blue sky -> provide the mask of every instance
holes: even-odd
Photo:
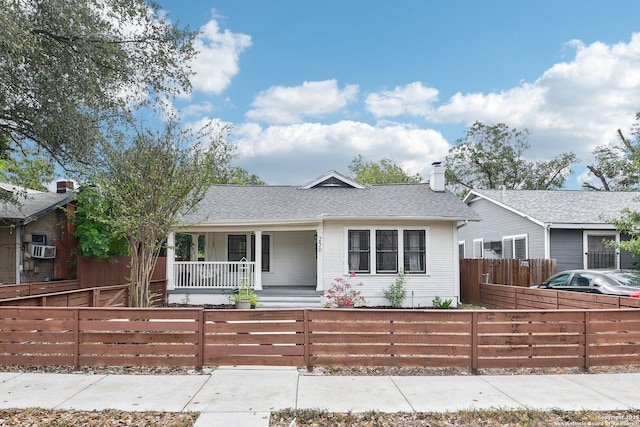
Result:
[[[455,141],[464,135],[464,127],[478,120],[486,124],[502,122],[514,128],[531,130],[529,160],[547,160],[571,150],[583,161],[568,180],[566,188],[577,188],[595,146],[615,142],[618,127],[627,132],[640,109],[640,1],[530,1],[322,0],[232,0],[210,1],[158,0],[170,20],[200,32],[197,41],[201,53],[191,65],[195,71],[192,94],[178,98],[172,107],[180,113],[186,126],[196,126],[206,120],[217,119],[234,125],[230,138],[239,148],[235,162],[271,184],[303,184],[332,169],[347,174],[350,161],[359,154],[374,162],[387,156],[427,179],[432,161],[442,161]]]

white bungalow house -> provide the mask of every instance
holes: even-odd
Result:
[[[244,280],[248,281],[262,297],[265,307],[270,293],[291,299],[302,293],[313,296],[319,306],[321,296],[336,277],[346,278],[355,273],[350,282],[363,284],[362,291],[368,306],[390,305],[383,293],[397,278],[400,272],[406,273],[408,293],[405,306],[431,306],[433,298],[452,299],[456,305],[459,297],[458,227],[468,221],[477,221],[481,218],[468,206],[444,188],[444,167],[435,164],[430,183],[410,184],[362,185],[333,170],[303,186],[241,186],[217,185],[212,187],[195,210],[185,217],[177,232],[190,234],[204,243],[197,254],[195,247],[190,260],[177,260],[173,248],[166,254],[169,303],[218,304],[227,302],[227,294]],[[174,248],[175,233],[169,236],[169,247]]]

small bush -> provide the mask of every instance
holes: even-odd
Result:
[[[393,284],[388,288],[384,291],[384,296],[390,303],[393,308],[402,308],[407,295],[406,284],[406,277],[401,271]]]
[[[440,309],[448,309],[452,307],[452,303],[453,303],[452,299],[450,299],[442,300],[439,296],[435,296],[433,300],[433,308]]]

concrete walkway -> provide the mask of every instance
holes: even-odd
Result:
[[[495,408],[506,409],[617,410],[640,409],[640,373],[609,374],[438,376],[331,376],[317,375],[292,368],[219,368],[209,374],[191,375],[110,375],[15,373],[0,373],[0,408],[21,408],[36,407],[56,409],[99,410],[109,408],[127,411],[201,411],[196,427],[239,426],[268,426],[270,411],[288,408],[362,412],[372,410],[384,412],[411,411],[421,412]]]

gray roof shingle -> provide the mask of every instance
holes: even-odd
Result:
[[[480,220],[479,216],[451,192],[435,192],[430,189],[429,184],[388,184],[371,186],[363,189],[339,187],[322,187],[306,189],[292,186],[242,186],[220,185],[212,186],[196,209],[184,217],[185,223],[208,224],[242,222],[275,222],[317,220],[324,218],[363,218],[376,219],[399,218],[458,220]]]
[[[476,195],[507,206],[540,222],[550,224],[608,224],[611,219],[619,217],[623,208],[630,208],[634,210],[640,210],[640,192],[606,192],[571,190],[473,190],[466,198],[467,203],[471,202]]]
[[[30,193],[25,196],[18,196],[19,204],[0,202],[0,219],[8,220],[13,222],[17,221],[27,223],[36,219],[40,216],[60,206],[62,206],[74,199],[75,193],[63,193],[37,192],[35,193]]]

